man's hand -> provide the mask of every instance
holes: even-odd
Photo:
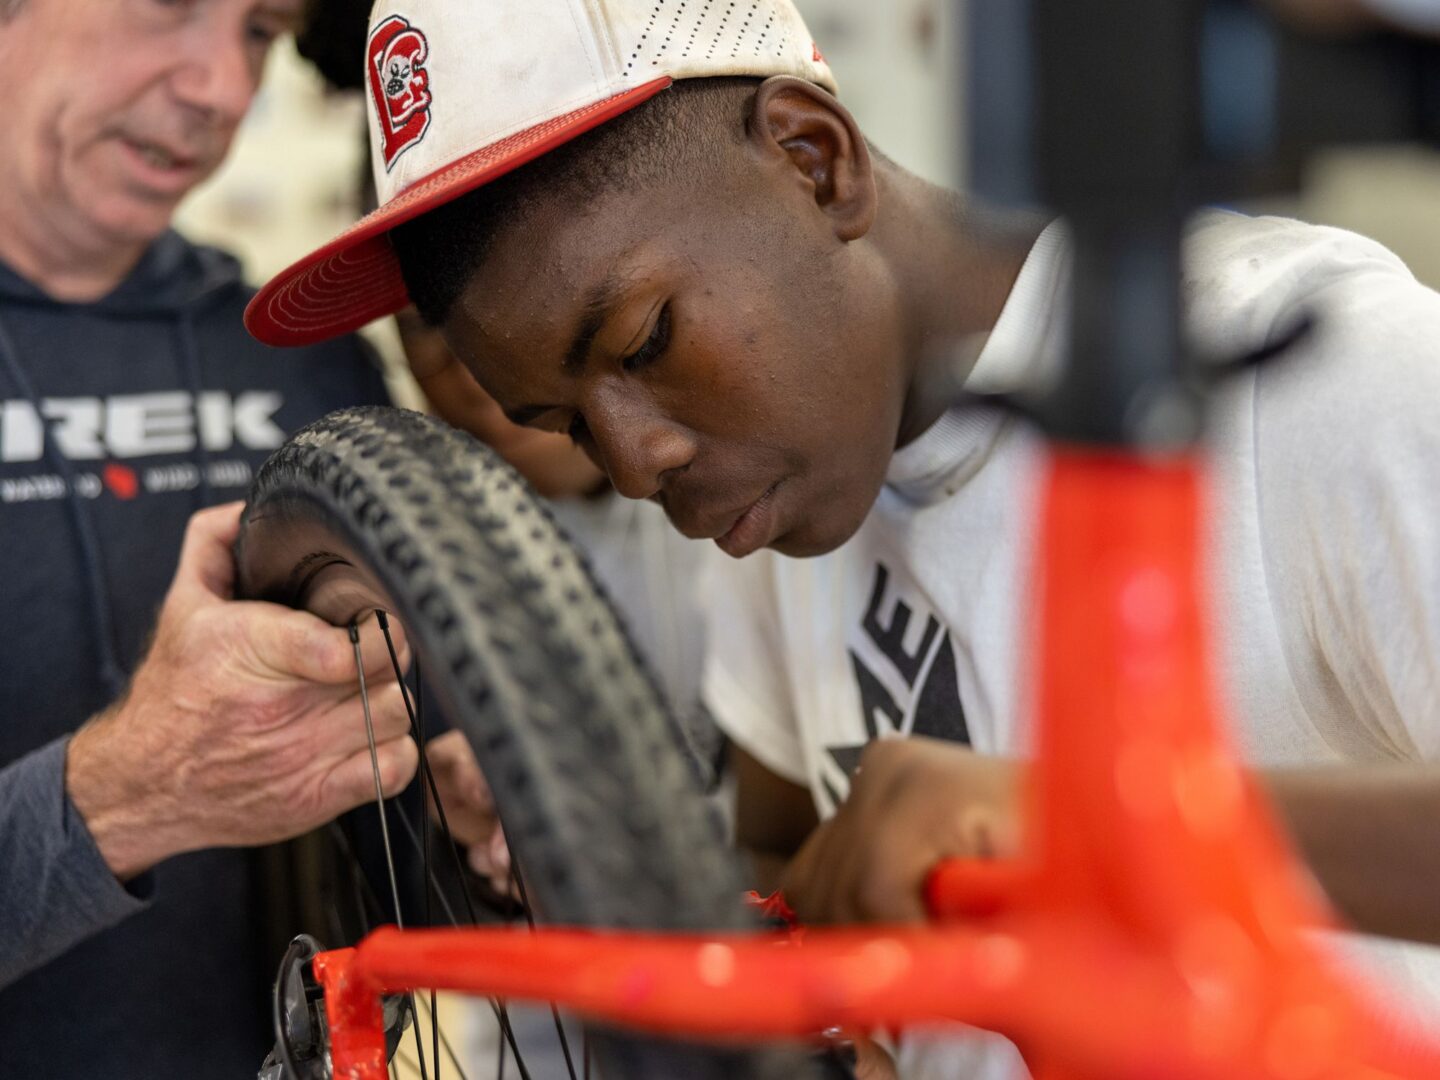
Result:
[[[510,855],[491,791],[480,769],[468,740],[461,731],[452,731],[432,739],[427,743],[426,754],[454,841],[466,848],[467,862],[475,874],[487,880],[494,891],[502,896],[518,899],[511,873]]]
[[[297,836],[374,797],[374,786],[353,648],[346,630],[329,626],[314,616],[270,604],[233,601],[232,545],[238,530],[240,507],[235,504],[196,513],[187,530],[177,573],[161,611],[152,646],[122,699],[76,734],[69,746],[65,784],[112,871],[123,881],[174,854],[206,847],[260,845]],[[372,622],[362,635],[362,651],[384,791],[391,795],[403,789],[415,772],[418,754],[408,735],[408,718],[383,638]]]
[[[864,752],[848,798],[833,818],[813,832],[787,869],[782,885],[787,900],[804,922],[923,921],[926,915],[922,892],[927,875],[940,860],[951,857],[1005,858],[1018,852],[1018,767],[1011,761],[984,757],[950,743],[916,738],[873,741]]]

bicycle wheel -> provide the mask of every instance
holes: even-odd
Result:
[[[453,725],[466,733],[496,798],[503,825],[538,916],[559,924],[670,930],[731,930],[753,925],[739,901],[741,875],[665,705],[585,564],[517,473],[479,442],[433,419],[396,409],[364,408],[337,412],[300,432],[265,465],[253,484],[236,548],[239,595],[304,608],[341,627],[380,609],[401,621],[426,677],[426,688]],[[821,1073],[806,1056],[782,1048],[740,1051],[598,1032],[593,1045],[602,1074],[614,1078],[797,1077]]]

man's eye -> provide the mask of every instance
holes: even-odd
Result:
[[[267,48],[275,42],[281,35],[283,31],[279,28],[271,25],[256,22],[252,22],[247,27],[247,37],[250,43],[263,48]]]
[[[671,314],[668,302],[663,308],[646,342],[636,351],[622,361],[622,368],[628,372],[636,371],[659,359],[669,345],[671,330]]]

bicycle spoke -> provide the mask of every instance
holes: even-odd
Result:
[[[409,993],[406,997],[412,1020],[412,1026],[418,1063],[421,1076],[421,1080],[428,1080],[427,1065],[420,1028],[420,1019],[416,1004],[417,999],[415,994]]]
[[[399,682],[413,737],[417,743],[422,781],[433,799],[442,834],[452,853],[456,877],[460,885],[470,926],[478,924],[473,895],[453,836],[439,791],[424,751],[423,724],[423,698],[418,680],[420,666],[416,662],[417,690],[413,700],[403,675],[389,625],[388,614],[377,608],[374,613],[385,638],[393,669]],[[515,1038],[506,1005],[498,999],[490,999],[503,1035],[502,1047],[508,1042],[523,1080],[531,1080]],[[432,890],[444,908],[452,926],[461,925],[440,886],[427,859],[423,858],[427,901]],[[403,807],[395,803],[394,808],[412,843],[419,851],[428,846],[428,800],[422,812],[425,816],[426,833],[424,842],[418,837]]]
[[[404,924],[390,838],[376,744],[357,623],[351,621],[349,628],[349,634],[355,658],[363,713],[365,724],[383,843],[397,927],[403,929]]]
[[[432,1043],[432,1059],[434,1066],[436,1080],[441,1080],[440,1033],[438,1010],[436,1003],[436,991],[432,988],[430,992],[429,1010],[431,1015]],[[463,1070],[459,1070],[458,1062],[455,1063],[460,1073],[461,1080],[465,1080]]]
[[[429,803],[422,790],[422,879],[424,883],[424,920],[427,927],[433,925],[432,902],[435,890],[431,874],[431,855],[432,839],[430,825]],[[426,741],[424,710],[420,669],[418,660],[414,664],[415,678],[417,749],[423,758]],[[435,989],[430,990],[430,1001],[432,1056],[436,1080],[441,1080],[440,1032]],[[388,632],[388,619],[382,627],[392,656],[392,665],[398,669],[398,659],[394,654],[393,643]],[[397,669],[397,677],[405,685]],[[461,1080],[465,1077],[462,1070]]]
[[[517,1064],[525,1075],[525,1068],[509,1020],[508,1011],[504,1003],[498,999],[490,998],[489,1001],[498,1021],[502,1032],[517,1060]],[[409,842],[418,849],[420,842],[413,824],[403,806],[391,804]],[[436,891],[436,895],[451,925],[458,928],[463,925],[457,917],[451,904],[439,886],[438,879],[434,877],[433,872],[429,883]]]
[[[388,826],[388,817],[379,766],[377,749],[365,675],[358,625],[353,620],[348,629],[355,656],[360,693],[376,795],[376,802],[381,824],[382,836],[397,928],[404,929],[404,922]],[[415,1023],[415,1035],[417,1058],[422,1080],[429,1080],[413,994],[406,994],[407,1003]]]
[[[363,872],[359,861],[342,830],[335,826],[333,835],[355,871],[353,876],[355,887],[362,895],[362,919],[365,924],[364,932],[368,933],[372,927],[366,911],[380,909],[379,900],[370,882]],[[518,1059],[518,1048],[509,1021],[508,1012],[498,999],[487,999],[504,1036],[500,1044],[503,1050],[507,1043]],[[402,806],[391,804],[411,844],[418,844],[413,825]],[[432,878],[432,884],[452,926],[462,926],[443,892],[439,891],[438,882]],[[439,1038],[458,1069],[458,1058],[442,1028],[438,1029]],[[521,1062],[522,1074],[525,1068]]]
[[[560,1042],[568,1074],[570,1080],[578,1080],[568,1041],[558,1009],[552,1001],[549,1006]],[[533,931],[536,927],[521,873],[517,856],[511,851],[511,877],[519,894],[529,928]]]
[[[470,926],[478,923],[474,901],[459,853],[458,847],[453,838],[441,798],[424,750],[423,743],[417,743],[421,751],[419,757],[422,780],[434,802],[442,833],[452,853],[456,876],[460,884]],[[400,675],[398,656],[391,638],[387,614],[377,609],[375,614],[386,639],[395,672]],[[418,731],[417,714],[407,686],[402,677],[401,691],[410,721],[413,735]]]
[[[438,1046],[443,1045],[447,1055],[459,1076],[460,1080],[469,1080],[459,1059],[447,1037],[440,1026],[432,991],[432,1000],[430,1004],[431,1020],[432,1029],[438,1033],[437,1049],[436,1053],[437,1057],[436,1072],[438,1077]]]

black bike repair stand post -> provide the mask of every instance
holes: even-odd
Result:
[[[1032,25],[1036,54],[1036,172],[1040,197],[1068,221],[1074,247],[1068,358],[1061,384],[1041,414],[1051,437],[1064,442],[1164,450],[1189,445],[1198,437],[1201,399],[1190,390],[1181,337],[1181,235],[1190,210],[1183,182],[1198,147],[1200,5],[1194,0],[1035,0]]]
[[[1181,337],[1180,248],[1183,228],[1191,206],[1184,184],[1199,144],[1199,45],[1202,10],[1199,0],[970,0],[967,59],[972,187],[984,198],[1014,205],[1041,204],[1067,221],[1073,252],[1072,314],[1063,382],[1035,409],[1049,436],[1064,442],[1157,449],[1188,446],[1198,434],[1201,403],[1187,379]]]

